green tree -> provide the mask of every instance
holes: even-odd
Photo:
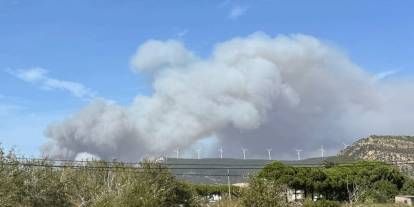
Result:
[[[269,180],[265,178],[259,177],[252,177],[249,182],[249,187],[243,192],[241,200],[243,206],[250,207],[288,207],[292,205],[287,201],[287,186],[281,183],[274,180]]]
[[[402,188],[401,189],[400,193],[406,195],[414,195],[414,180],[410,178],[406,178]]]

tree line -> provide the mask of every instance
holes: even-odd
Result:
[[[389,202],[393,201],[395,196],[399,194],[414,195],[414,183],[411,177],[404,174],[396,167],[382,162],[372,161],[356,161],[356,162],[340,165],[334,165],[321,168],[297,167],[289,166],[279,162],[275,162],[266,166],[258,173],[257,177],[269,182],[273,182],[280,185],[285,185],[289,188],[295,190],[299,189],[303,191],[305,197],[313,198],[317,197],[321,199],[352,203],[353,202]]]

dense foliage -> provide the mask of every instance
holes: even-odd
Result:
[[[339,207],[341,206],[338,202],[334,201],[327,200],[321,199],[323,200],[318,200],[315,202],[311,199],[306,199],[303,204],[303,207]]]
[[[265,180],[258,177],[252,177],[249,183],[249,188],[245,190],[241,199],[243,206],[254,207],[265,207],[269,206],[276,207],[289,207],[291,206],[287,199],[287,187],[279,183],[275,180]]]
[[[312,197],[317,196],[320,198],[339,201],[347,201],[351,202],[366,201],[370,200],[374,202],[385,202],[393,200],[394,196],[402,192],[409,194],[414,192],[413,181],[404,175],[397,169],[387,164],[379,162],[361,161],[350,164],[332,166],[328,168],[291,167],[278,162],[267,165],[263,170],[259,172],[258,177],[281,184],[285,184],[292,189],[299,189],[304,191],[305,197]]]
[[[48,160],[30,161],[25,161],[17,160],[12,152],[6,155],[0,150],[0,206],[9,207],[52,207],[57,206],[61,207],[82,206],[98,207],[139,206],[145,207],[162,206],[168,207],[173,206],[198,206],[197,197],[194,192],[187,184],[177,180],[167,169],[156,163],[145,162],[138,168],[133,168],[121,163],[114,164],[102,161],[99,161],[77,164],[62,163],[58,165]]]

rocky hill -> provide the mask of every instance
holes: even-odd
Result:
[[[356,159],[371,160],[376,160],[388,162],[403,161],[414,161],[414,136],[381,136],[373,135],[366,138],[361,139],[345,149],[338,154],[341,156],[351,157]]]
[[[390,163],[397,163],[400,169],[414,176],[414,136],[379,136],[373,135],[366,138],[361,139],[340,152],[338,156],[319,158],[313,158],[297,161],[280,161],[285,164],[299,167],[318,167],[336,163],[341,164],[361,160],[382,161]],[[180,159],[168,158],[162,161],[178,178],[196,183],[206,183],[215,184],[220,183],[222,184],[227,183],[227,175],[229,172],[231,183],[235,183],[246,182],[249,176],[255,173],[267,164],[273,162],[268,160],[250,159],[245,160],[226,158],[220,159],[216,158],[196,159]]]
[[[346,157],[356,159],[381,161],[389,163],[394,163],[398,165],[402,170],[406,171],[413,176],[414,168],[414,136],[382,136],[373,135],[362,139],[349,146],[338,154],[338,157]]]

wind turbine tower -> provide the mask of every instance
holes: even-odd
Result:
[[[200,159],[200,155],[201,149],[199,148],[196,149],[197,155],[197,159]]]
[[[220,158],[223,159],[223,149],[221,146],[218,150],[220,154]]]
[[[304,150],[300,149],[296,149],[298,160],[301,160],[301,152]]]
[[[272,160],[271,155],[271,153],[272,149],[270,148],[268,149],[266,149],[268,153],[268,159],[271,160]]]
[[[179,155],[180,151],[179,148],[176,148],[175,153],[176,151],[176,158],[179,159]]]
[[[244,161],[246,159],[246,155],[247,149],[246,148],[242,148],[243,156]]]
[[[323,146],[323,144],[320,149],[321,153],[321,156],[323,159],[325,150]]]

